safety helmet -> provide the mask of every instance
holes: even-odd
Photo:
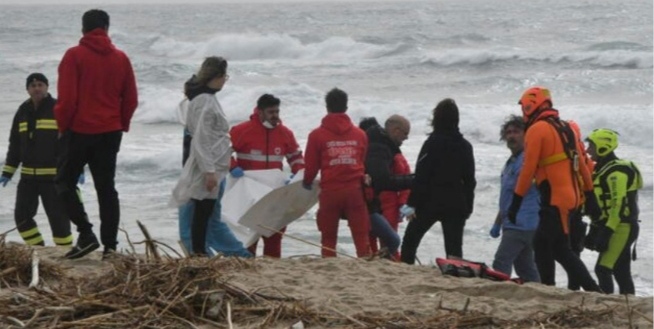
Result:
[[[605,156],[615,150],[618,146],[618,133],[612,130],[604,128],[600,128],[592,131],[586,139],[594,144],[596,154],[601,157]]]
[[[549,90],[543,87],[536,86],[528,89],[524,92],[518,103],[522,106],[523,117],[526,119],[531,118],[537,111],[542,104],[549,101],[550,107],[552,104],[551,95]]]

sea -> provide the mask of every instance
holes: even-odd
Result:
[[[554,104],[564,119],[576,120],[585,136],[595,128],[611,128],[621,134],[617,156],[635,161],[644,176],[644,188],[640,191],[641,231],[637,244],[638,258],[631,266],[638,296],[653,295],[653,38],[653,1],[638,0],[520,1],[516,0],[352,1],[194,4],[190,1],[173,4],[140,4],[135,0],[131,4],[98,6],[111,15],[109,34],[116,46],[128,54],[135,70],[139,94],[139,105],[118,156],[116,183],[121,203],[119,248],[129,249],[129,243],[144,240],[136,220],[146,225],[152,237],[178,250],[177,210],[168,206],[172,188],[181,172],[182,127],[177,120],[177,105],[183,98],[183,82],[196,72],[205,56],[223,56],[228,59],[230,80],[217,95],[232,125],[247,120],[260,94],[271,93],[282,99],[281,117],[304,149],[308,134],[326,113],[323,95],[335,86],[349,93],[349,115],[355,123],[365,116],[374,116],[382,122],[392,114],[402,114],[412,122],[411,134],[402,149],[413,169],[419,149],[429,133],[432,110],[441,99],[454,98],[460,109],[460,130],[474,147],[477,185],[474,212],[465,227],[463,251],[466,258],[491,264],[499,241],[488,236],[498,208],[500,172],[510,152],[499,139],[499,129],[506,116],[520,113],[518,99],[525,89],[538,84],[551,90]],[[25,76],[40,71],[50,78],[50,92],[56,97],[57,67],[66,49],[77,44],[81,34],[81,15],[96,6],[48,4],[44,5],[0,5],[0,161],[4,161],[12,118],[19,104],[26,99]],[[444,257],[443,234],[438,223],[425,236],[417,253],[422,266],[433,266],[435,257]],[[0,190],[0,233],[12,230],[17,177]],[[314,208],[288,227],[287,234],[306,241],[320,243]],[[283,257],[320,254],[318,247],[287,237],[283,242]],[[87,183],[80,188],[92,221],[99,230],[97,202],[92,179],[87,171]],[[354,248],[345,220],[340,227],[338,249],[354,256]],[[46,218],[41,208],[36,217],[47,244],[52,244]],[[597,257],[597,252],[584,251],[581,258],[592,273]],[[556,286],[567,287],[566,273],[558,266]],[[21,241],[15,230],[6,236],[9,241]],[[407,223],[400,224],[401,235]]]

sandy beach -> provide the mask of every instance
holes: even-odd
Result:
[[[117,328],[132,324],[134,328],[444,328],[646,328],[652,327],[653,298],[625,296],[578,292],[536,284],[525,284],[443,276],[438,269],[427,266],[412,266],[380,259],[363,260],[343,257],[328,259],[306,256],[283,259],[188,258],[178,259],[140,255],[121,255],[110,261],[102,261],[98,251],[78,260],[61,259],[66,249],[51,247],[34,247],[39,260],[40,281],[36,287],[30,288],[32,251],[24,245],[11,243],[0,247],[0,322],[3,327],[58,328]]]

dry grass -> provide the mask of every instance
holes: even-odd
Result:
[[[243,328],[288,327],[301,321],[304,327],[377,328],[560,328],[594,327],[611,322],[616,312],[608,307],[597,310],[584,309],[583,305],[554,314],[533,314],[530,318],[513,321],[501,320],[489,315],[467,310],[467,304],[459,310],[445,308],[439,303],[428,316],[405,311],[385,314],[367,314],[347,315],[333,308],[309,307],[304,301],[286,296],[282,292],[266,293],[237,286],[230,282],[231,278],[257,270],[257,261],[234,258],[183,258],[161,257],[153,250],[144,255],[118,255],[109,262],[108,270],[100,274],[81,278],[69,276],[65,270],[56,264],[43,262],[40,266],[40,279],[37,287],[27,288],[31,278],[32,251],[28,246],[6,243],[0,234],[0,327],[7,328]]]

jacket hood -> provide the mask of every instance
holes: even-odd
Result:
[[[184,87],[184,93],[190,101],[191,100],[202,93],[215,94],[220,90],[210,88],[205,85],[200,84],[196,81],[196,77],[194,74],[190,79],[185,82]]]
[[[558,110],[551,108],[549,109],[543,110],[541,111],[533,117],[527,123],[527,128],[537,121],[544,120],[551,117],[555,118],[559,118],[559,114]]]
[[[108,54],[114,52],[116,49],[108,35],[106,30],[101,28],[97,28],[93,30],[84,34],[80,41],[80,45],[86,47],[99,54]]]
[[[393,154],[400,153],[400,149],[398,145],[392,140],[384,128],[379,125],[370,127],[366,131],[370,144],[377,143],[382,144],[390,148]]]
[[[321,120],[321,127],[322,127],[336,134],[343,134],[351,130],[354,126],[350,118],[347,114],[343,113],[329,113]]]

